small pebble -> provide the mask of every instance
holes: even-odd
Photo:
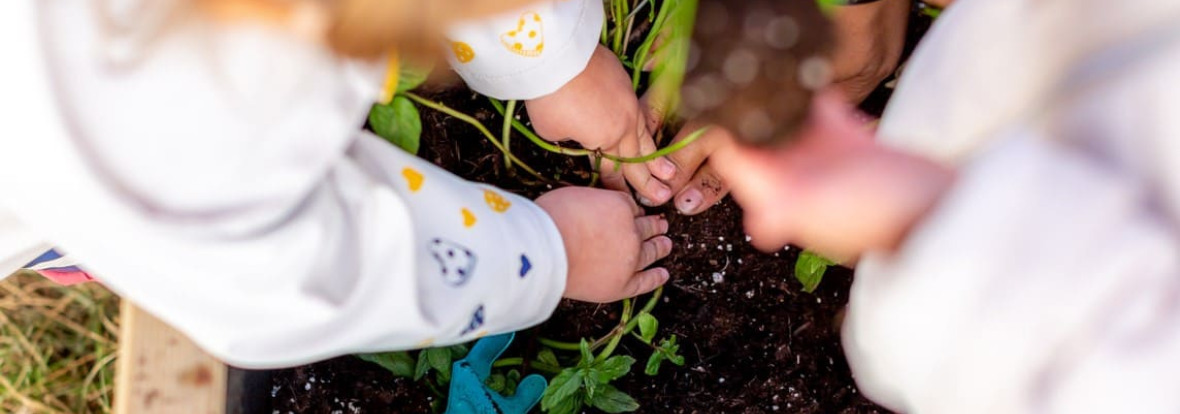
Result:
[[[725,378],[724,377],[720,377],[722,378],[719,378],[719,383],[723,383],[725,382]]]
[[[724,241],[725,240],[724,237],[718,237],[719,242],[720,241]]]
[[[726,251],[732,251],[733,247],[732,244],[726,244]]]
[[[712,279],[714,283],[721,283],[724,281],[724,277],[723,273],[718,272],[714,272],[712,275]]]
[[[311,384],[309,383],[305,383],[305,385],[304,389],[306,390],[310,390],[311,388]]]
[[[748,235],[745,236],[745,241],[748,242],[749,242],[753,239]]]
[[[749,290],[751,291],[747,291],[745,295],[746,295],[747,298],[751,298],[752,299],[755,295],[755,291],[753,290]]]

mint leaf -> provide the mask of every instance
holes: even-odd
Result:
[[[589,343],[584,337],[580,342],[579,348],[581,355],[581,359],[578,364],[579,367],[588,367],[594,362],[595,358],[590,350]]]
[[[618,413],[636,411],[640,406],[632,397],[610,385],[604,384],[599,392],[594,397],[589,399],[590,405],[607,413]]]
[[[661,364],[664,359],[664,354],[658,349],[653,351],[647,361],[645,368],[644,373],[649,376],[653,376],[657,375]]]
[[[375,133],[395,145],[412,154],[417,154],[420,147],[420,139],[422,128],[419,112],[411,100],[403,96],[396,96],[389,105],[379,104],[372,105],[369,115],[369,124]]]
[[[551,380],[543,395],[541,403],[543,409],[549,412],[553,408],[563,404],[568,399],[574,397],[578,390],[582,388],[583,376],[582,371],[574,368],[566,368]]]
[[[632,357],[624,355],[617,355],[609,358],[596,367],[595,378],[599,383],[606,384],[627,374],[636,360]]]
[[[399,68],[398,84],[395,92],[399,93],[411,90],[422,84],[428,77],[432,70],[432,65],[427,65],[423,66],[412,64],[401,64]]]
[[[408,352],[401,351],[395,352],[376,353],[366,354],[358,354],[357,357],[368,362],[374,363],[390,371],[396,377],[412,378],[415,374],[415,362],[413,358],[409,356]]]
[[[419,356],[420,360],[425,359],[430,368],[437,372],[440,383],[444,383],[449,382],[452,359],[450,348],[432,348],[424,350]]]
[[[815,291],[822,279],[828,267],[835,263],[823,257],[809,251],[805,251],[799,255],[796,262],[794,272],[796,279],[802,283],[804,292],[811,293]]]
[[[537,356],[537,361],[555,368],[561,367],[554,352],[550,348],[545,348],[540,351]]]
[[[648,313],[643,313],[638,316],[638,326],[641,333],[641,337],[644,342],[649,343],[654,339],[658,329],[658,321],[655,317]]]

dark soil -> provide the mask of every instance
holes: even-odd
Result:
[[[841,350],[838,327],[852,275],[847,268],[831,268],[816,293],[803,293],[792,272],[798,249],[793,248],[771,254],[759,253],[749,245],[742,230],[741,209],[728,199],[699,216],[683,217],[670,208],[649,210],[667,216],[675,249],[662,263],[673,275],[653,313],[660,321],[660,335],[677,334],[687,363],[682,368],[666,364],[654,378],[642,374],[642,366],[651,349],[631,339],[623,340],[616,354],[630,354],[639,361],[631,373],[615,384],[638,400],[644,413],[868,413],[887,412],[862,397],[857,391]],[[441,410],[438,394],[424,384],[396,378],[378,366],[349,356],[291,369],[266,372],[267,383],[245,400],[268,402],[240,412],[284,413],[429,413],[433,403]],[[513,136],[513,153],[553,180],[543,184],[519,171],[507,172],[501,154],[474,128],[431,109],[421,108],[424,128],[421,156],[465,178],[495,185],[531,198],[564,184],[586,185],[591,179],[587,160],[543,152],[518,135]],[[621,305],[596,305],[566,301],[547,323],[517,335],[517,344],[530,343],[537,336],[576,342],[579,337],[597,338],[610,331],[618,321]],[[486,100],[460,86],[431,86],[423,94],[476,117],[493,131],[499,131],[501,121]],[[881,87],[861,109],[878,116],[891,91]],[[927,27],[930,20],[918,20],[911,34],[911,46]],[[521,355],[521,345],[509,350],[507,355]]]
[[[857,393],[840,349],[837,317],[845,302],[851,275],[847,269],[833,268],[815,294],[804,293],[792,273],[798,248],[767,255],[751,248],[741,228],[741,209],[728,200],[695,217],[682,216],[669,207],[650,211],[668,217],[675,251],[661,263],[674,275],[653,313],[661,322],[661,335],[676,334],[687,362],[684,367],[664,366],[657,377],[644,376],[641,365],[651,350],[637,341],[623,340],[617,353],[633,355],[641,363],[616,385],[642,403],[640,412],[673,413],[851,412],[862,413],[881,411]],[[272,410],[282,413],[355,413],[430,412],[430,404],[439,398],[425,385],[396,378],[378,366],[349,356],[274,373],[270,394]],[[474,128],[429,109],[423,109],[424,132],[421,156],[461,176],[533,197],[560,183],[539,184],[505,170],[502,157]],[[517,336],[520,343],[538,335],[568,341],[602,336],[617,324],[621,306],[564,302],[549,322]],[[545,175],[561,174],[562,180],[583,185],[591,179],[587,160],[544,153],[517,136],[514,152]],[[459,87],[423,92],[490,125],[494,114],[485,99]]]

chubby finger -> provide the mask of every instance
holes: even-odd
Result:
[[[672,178],[664,181],[676,192],[680,193],[695,177],[695,173],[706,161],[711,155],[724,145],[731,145],[733,141],[732,135],[724,128],[717,126],[709,126],[703,135],[691,144],[670,154],[669,158],[676,167],[677,172]],[[685,126],[677,135],[673,143],[679,142],[706,125],[693,123]]]
[[[638,217],[635,221],[641,240],[647,240],[653,237],[667,233],[669,226],[667,220],[660,216],[656,215]]]
[[[648,206],[658,206],[670,200],[673,194],[670,188],[652,175],[646,164],[624,164],[622,168],[625,179],[636,192],[641,204]],[[641,155],[638,141],[634,139],[625,140],[620,143],[619,154],[624,157],[636,157]]]
[[[669,255],[673,247],[673,242],[668,236],[657,236],[643,242],[640,247],[639,261],[637,263],[636,272],[650,266],[657,261]]]
[[[661,180],[665,181],[671,179],[676,173],[676,166],[666,157],[659,157],[646,162],[646,166],[652,175]],[[636,138],[638,142],[641,155],[652,154],[658,150],[653,137],[653,132],[647,128],[645,117],[640,117],[637,127]]]
[[[686,215],[692,215],[699,214],[718,202],[728,194],[729,188],[725,181],[718,175],[710,163],[706,163],[703,167],[699,168],[691,180],[676,196],[674,204],[680,213]]]
[[[622,192],[616,192],[620,198],[622,198],[629,207],[633,216],[638,217],[642,216],[646,213],[644,211],[636,202],[630,195],[630,193],[624,191]]]
[[[618,164],[607,159],[602,159],[598,167],[599,178],[604,188],[622,192],[629,194],[629,189],[624,178],[622,170]]]
[[[669,274],[667,269],[663,268],[655,268],[636,273],[624,286],[623,292],[627,292],[625,297],[635,297],[652,291],[661,286],[669,280]]]

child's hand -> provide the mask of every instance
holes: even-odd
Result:
[[[599,46],[584,71],[555,93],[525,102],[527,110],[536,132],[549,141],[574,140],[587,149],[599,149],[608,154],[630,157],[637,157],[655,152],[657,148],[646,126],[646,119],[641,114],[637,97],[631,87],[630,78],[619,61],[609,49]],[[643,164],[627,164],[617,169],[613,162],[604,159],[600,171],[603,182],[608,188],[625,191],[629,182],[644,203],[653,206],[662,204],[672,197],[672,190],[659,180],[671,179],[676,172],[675,166],[665,158],[659,158]]]
[[[839,261],[852,259],[869,250],[897,248],[912,226],[921,220],[953,182],[953,171],[921,158],[884,147],[876,142],[837,93],[830,91],[815,96],[810,118],[798,141],[784,148],[743,148],[736,146],[723,147],[709,159],[729,184],[734,198],[744,209],[746,230],[755,246],[764,250],[776,250],[788,243],[797,243]]]
[[[649,292],[667,281],[670,273],[664,268],[644,269],[670,253],[673,241],[665,235],[668,228],[668,222],[659,216],[642,216],[643,212],[626,193],[583,187],[566,187],[545,194],[536,200],[537,204],[549,213],[561,233],[568,258],[569,272],[564,297],[591,302],[611,302]]]

